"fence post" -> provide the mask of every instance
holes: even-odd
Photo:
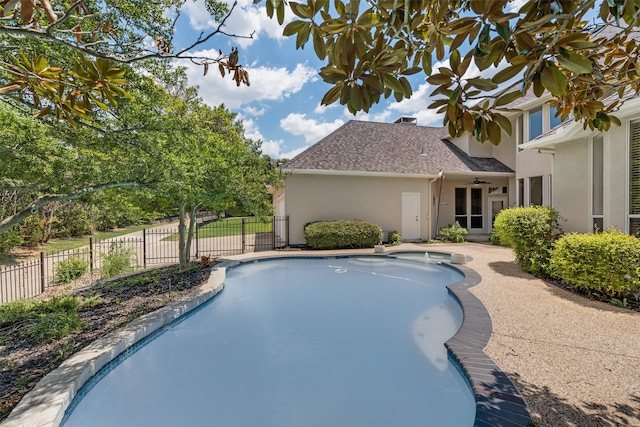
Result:
[[[286,239],[285,241],[286,245],[284,246],[289,247],[289,218],[288,214],[285,218],[285,229]]]
[[[93,272],[94,268],[94,261],[93,243],[93,239],[91,236],[89,239],[89,257],[90,271]]]
[[[199,259],[199,254],[198,235],[198,230],[199,228],[196,223],[195,232],[195,258],[196,260]]]
[[[241,219],[241,224],[242,242],[242,253],[245,253],[245,219],[243,216]]]
[[[146,249],[146,230],[144,227],[142,231],[143,241],[143,266],[146,270],[147,263],[146,265],[147,258]]]
[[[45,293],[45,268],[44,264],[45,260],[44,256],[44,252],[40,251],[40,266],[41,286],[41,293]]]
[[[276,248],[276,219],[275,215],[273,216],[272,217],[272,230],[271,234],[272,236],[272,250]]]

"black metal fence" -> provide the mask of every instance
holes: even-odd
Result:
[[[179,261],[178,250],[179,244],[178,227],[164,229],[150,228],[132,234],[100,241],[90,238],[88,246],[81,248],[48,255],[41,251],[38,258],[7,267],[0,268],[0,302],[5,302],[38,296],[48,288],[55,286],[66,280],[63,274],[74,261],[86,267],[92,277],[99,278],[101,271],[110,268],[110,264],[116,256],[125,256],[133,269],[140,269],[155,265],[177,263]],[[210,217],[202,221],[198,221],[191,245],[191,257],[197,261],[202,256],[214,257],[283,248],[288,246],[288,217],[252,217],[216,219]]]

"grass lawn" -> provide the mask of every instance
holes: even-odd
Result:
[[[228,218],[209,223],[203,227],[198,229],[198,239],[214,237],[233,236],[242,234],[242,218]],[[259,218],[261,217],[251,217],[245,220],[245,234],[253,234],[273,231],[271,217]],[[162,239],[164,241],[178,241],[178,235],[177,233]]]
[[[72,250],[89,245],[89,239],[92,238],[96,241],[117,237],[145,229],[156,227],[161,227],[167,224],[152,225],[146,224],[116,229],[112,231],[98,232],[92,235],[63,239],[52,239],[47,243],[35,248],[21,248],[14,254],[4,257],[0,257],[0,267],[7,266],[32,259],[37,257],[41,251],[47,254],[53,254],[68,250]]]

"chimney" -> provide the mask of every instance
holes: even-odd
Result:
[[[407,124],[416,125],[417,123],[417,118],[413,117],[402,116],[393,123],[400,124]]]

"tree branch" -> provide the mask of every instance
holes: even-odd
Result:
[[[45,194],[32,201],[27,207],[13,215],[6,218],[0,221],[0,234],[34,214],[42,207],[50,203],[77,199],[83,195],[111,188],[134,186],[138,186],[141,184],[137,182],[115,182],[111,183],[101,184],[95,186],[89,187],[67,194]]]

